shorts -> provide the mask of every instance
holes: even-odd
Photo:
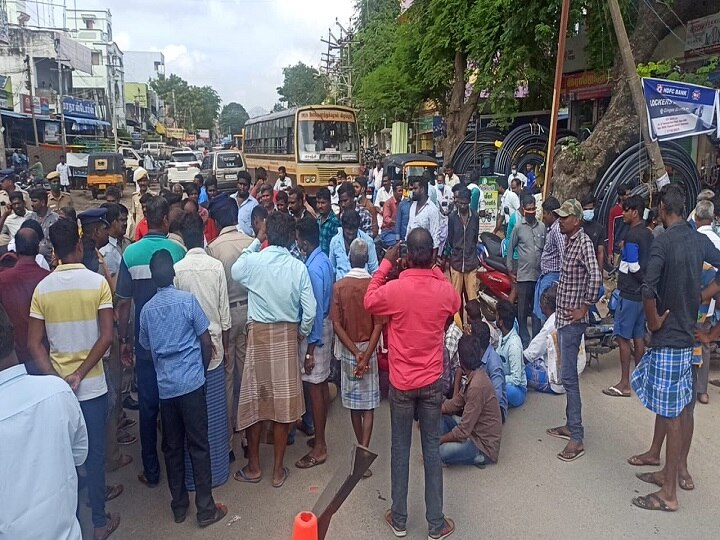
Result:
[[[646,331],[646,322],[643,305],[642,301],[637,301],[629,300],[620,296],[615,314],[613,334],[627,340],[644,338]]]

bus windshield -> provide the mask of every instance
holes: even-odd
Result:
[[[359,143],[357,129],[354,120],[350,121],[321,120],[317,119],[307,120],[302,118],[305,112],[300,114],[298,130],[298,156],[300,161],[358,162],[359,156]]]

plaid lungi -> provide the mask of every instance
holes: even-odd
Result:
[[[292,423],[299,419],[305,411],[298,359],[298,323],[261,323],[250,321],[248,325],[247,347],[239,398],[237,424],[237,430],[242,430],[258,422],[267,420],[282,423]]]
[[[672,418],[679,416],[687,405],[691,403],[693,396],[692,367],[693,349],[689,347],[680,349],[666,347],[651,349],[647,351],[633,373],[631,383],[632,387],[643,405],[657,415]]]
[[[301,374],[302,381],[314,384],[319,384],[325,382],[330,376],[330,371],[332,358],[333,342],[333,322],[329,319],[325,319],[323,322],[322,341],[323,345],[314,349],[314,367],[310,374]],[[298,351],[298,357],[300,368],[304,368],[305,359],[305,355],[307,351],[307,336],[302,339]]]
[[[212,488],[223,485],[229,479],[229,456],[230,448],[228,438],[228,419],[225,395],[225,372],[221,365],[206,373],[206,401],[208,424],[208,440],[211,465]],[[185,458],[185,480],[187,491],[195,491],[192,464],[186,442]]]
[[[341,365],[341,395],[343,407],[353,410],[371,410],[379,407],[380,397],[379,374],[376,351],[374,351],[368,362],[369,370],[365,372],[362,378],[357,378],[354,373],[357,364],[355,357],[338,339],[336,345],[336,352]],[[368,342],[356,342],[355,344],[361,352],[367,350]]]

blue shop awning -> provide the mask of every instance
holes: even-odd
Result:
[[[32,119],[32,115],[29,113],[21,113],[13,111],[7,110],[0,110],[0,113],[4,116],[13,118],[26,119]],[[53,122],[59,122],[59,118],[52,118],[47,115],[36,114],[34,118],[38,121]]]
[[[79,117],[65,115],[65,120],[74,122],[81,125],[106,126],[112,125],[108,122],[101,120]]]

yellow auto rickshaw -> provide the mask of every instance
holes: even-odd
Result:
[[[404,195],[407,195],[410,189],[409,182],[410,178],[423,175],[425,171],[429,171],[434,180],[438,166],[438,161],[433,157],[422,154],[406,153],[402,154],[393,154],[386,157],[383,161],[383,171],[393,183],[398,180],[403,180]]]
[[[124,163],[122,155],[118,153],[106,152],[101,153],[93,153],[88,156],[88,167],[87,186],[91,191],[93,199],[97,199],[99,193],[105,191],[107,187],[113,185],[117,186],[122,190],[125,184],[124,169]]]

